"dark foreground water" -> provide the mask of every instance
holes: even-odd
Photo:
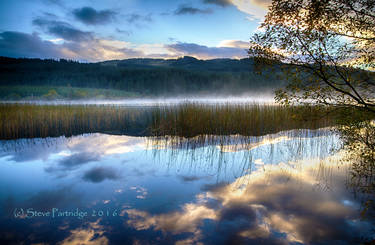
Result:
[[[151,138],[147,137],[117,136],[96,133],[70,137],[7,140],[0,142],[0,244],[355,244],[374,239],[374,227],[371,219],[361,216],[360,198],[354,196],[348,186],[348,165],[340,160],[344,152],[334,150],[339,148],[340,143],[337,135],[328,130],[297,130],[259,137],[223,136],[203,136],[189,139],[174,137]]]

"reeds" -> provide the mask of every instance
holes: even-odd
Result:
[[[275,133],[286,130],[299,129],[315,129],[335,125],[335,115],[325,115],[328,109],[304,106],[287,107],[287,106],[263,104],[218,104],[212,105],[189,103],[173,106],[156,107],[153,113],[152,134],[157,136],[172,135],[186,137],[191,137],[208,134],[213,135],[231,135],[258,136]]]
[[[0,139],[7,139],[66,136],[98,132],[112,134],[120,134],[138,136],[168,136],[193,137],[201,135],[233,135],[256,136],[264,135],[292,129],[315,129],[335,125],[334,115],[319,117],[324,114],[321,110],[311,107],[288,107],[277,105],[247,104],[217,104],[213,105],[192,103],[183,103],[185,104],[141,107],[135,106],[73,105],[42,105],[20,104],[0,104]]]
[[[28,138],[43,137],[55,137],[64,135],[67,136],[89,133],[100,132],[112,134],[129,134],[133,135],[142,134],[142,131],[146,129],[148,125],[147,115],[144,109],[140,108],[123,108],[114,106],[78,105],[42,105],[20,104],[0,104],[0,139],[7,139]]]

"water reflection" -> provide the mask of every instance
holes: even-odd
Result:
[[[83,244],[88,245],[102,245],[109,244],[109,241],[107,237],[103,236],[103,234],[105,231],[104,227],[99,224],[100,220],[95,221],[97,222],[89,222],[86,226],[88,227],[84,228],[78,228],[74,230],[72,230],[70,235],[58,244],[65,245]]]
[[[178,242],[182,243],[201,242],[213,244],[242,243],[265,244],[305,243],[307,244],[333,241],[351,244],[360,240],[362,235],[371,235],[372,229],[368,222],[360,220],[356,211],[356,204],[352,197],[345,188],[346,175],[345,171],[348,166],[343,166],[339,169],[331,163],[332,159],[324,159],[325,163],[331,166],[331,185],[329,191],[322,189],[316,177],[319,161],[312,159],[308,165],[304,161],[302,169],[297,170],[284,164],[268,166],[265,170],[260,170],[236,179],[233,183],[212,187],[209,191],[198,194],[193,202],[184,204],[178,211],[160,214],[153,214],[135,209],[130,209],[126,211],[129,217],[127,224],[138,230],[152,229],[175,234],[191,233],[189,237]],[[205,233],[212,230],[216,230],[214,235]]]
[[[360,218],[359,203],[346,187],[348,165],[339,161],[345,152],[331,152],[340,146],[339,137],[328,129],[288,131],[262,137],[226,136],[202,136],[190,138],[172,137],[138,137],[89,134],[67,138],[23,139],[0,142],[0,166],[3,177],[0,181],[0,244],[16,243],[77,244],[229,244],[321,244],[335,242],[347,245],[373,239],[373,220]],[[32,211],[38,211],[40,215],[36,216]],[[47,211],[55,217],[46,216]]]

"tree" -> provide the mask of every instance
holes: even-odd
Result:
[[[274,0],[261,26],[261,31],[252,37],[250,43],[249,55],[254,58],[256,67],[262,69],[266,66],[284,70],[289,83],[285,88],[277,91],[275,99],[284,104],[300,104],[308,103],[316,105],[331,105],[349,108],[351,110],[341,110],[341,124],[338,128],[348,159],[352,164],[350,171],[352,186],[368,196],[363,211],[370,210],[372,214],[365,215],[375,215],[375,125],[373,121],[375,114],[375,0]]]
[[[249,55],[254,58],[258,66],[271,65],[280,67],[285,70],[289,84],[285,89],[277,91],[276,96],[277,101],[287,104],[300,103],[310,103],[324,105],[334,105],[359,108],[375,113],[375,0],[325,0],[321,1],[313,0],[273,0],[271,7],[261,26],[261,31],[252,37],[250,43]]]

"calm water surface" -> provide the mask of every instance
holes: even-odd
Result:
[[[96,133],[70,137],[26,139],[0,141],[0,244],[208,244],[357,244],[364,240],[375,239],[373,222],[360,214],[360,198],[354,196],[348,186],[348,165],[340,160],[343,154],[339,149],[340,143],[338,136],[328,129],[288,131],[261,137],[221,136],[204,136],[192,138],[164,137],[155,138],[145,137],[117,136]]]

